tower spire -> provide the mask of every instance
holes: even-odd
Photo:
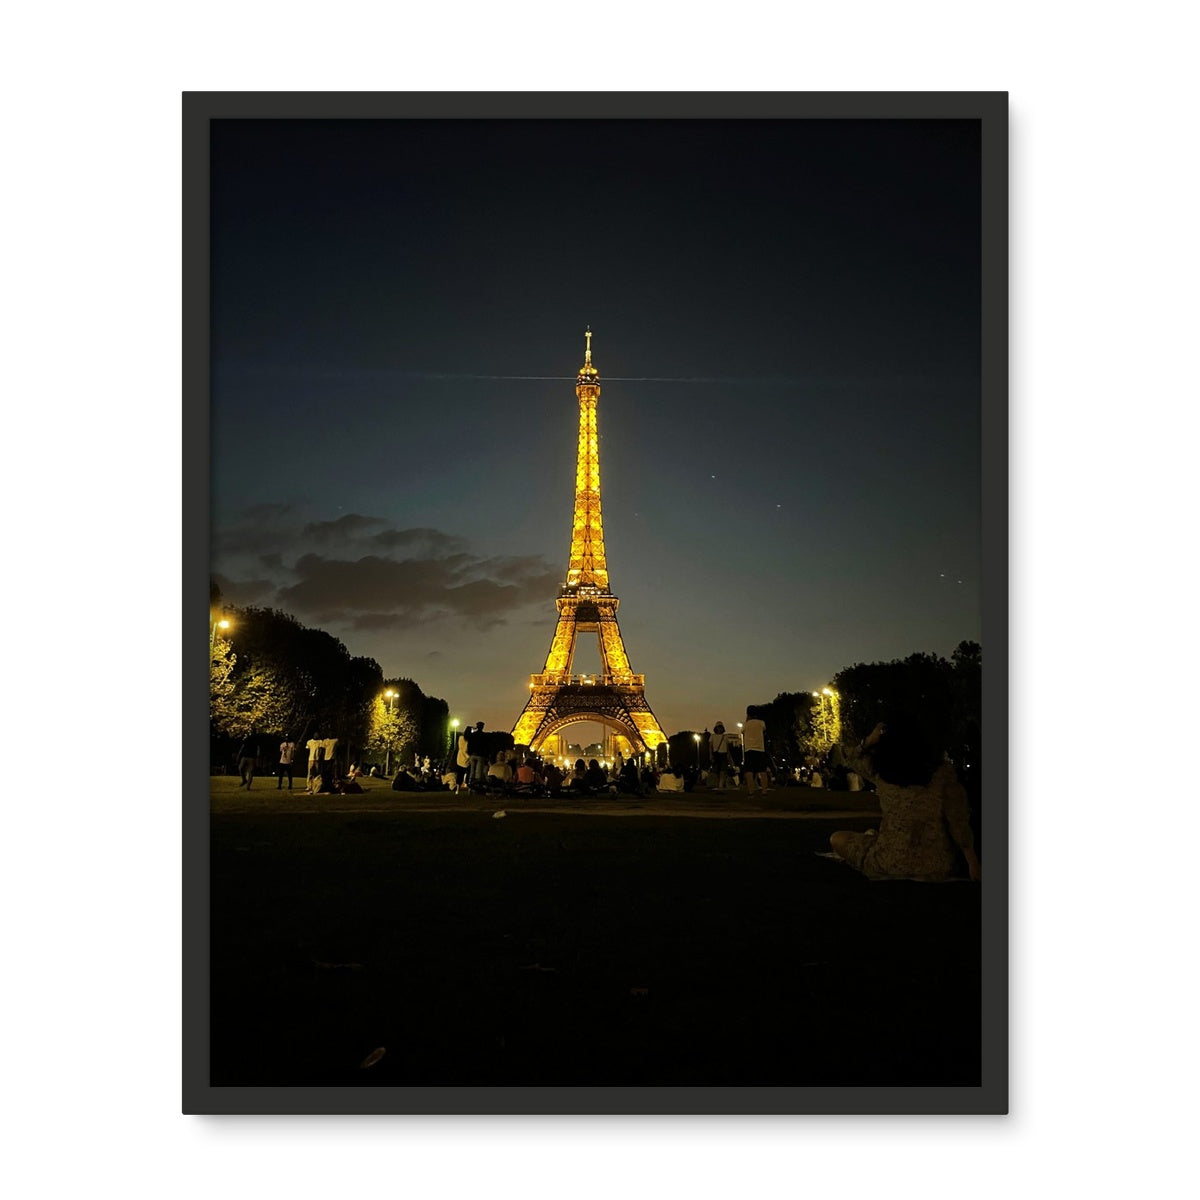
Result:
[[[592,363],[591,339],[592,333],[589,326],[585,331],[585,361],[579,372],[578,383],[599,384],[598,371]]]

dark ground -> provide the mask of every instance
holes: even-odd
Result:
[[[871,883],[836,861],[816,857],[834,829],[870,827],[869,799],[790,788],[757,805],[710,793],[638,807],[622,800],[591,816],[550,802],[506,804],[507,817],[494,819],[495,802],[375,791],[359,797],[280,796],[270,779],[257,781],[253,795],[236,792],[236,780],[213,780],[211,1085],[579,1085],[958,1085],[980,1084],[980,886],[968,884]],[[379,1047],[386,1051],[372,1066],[359,1066]],[[859,804],[853,816],[828,810]]]

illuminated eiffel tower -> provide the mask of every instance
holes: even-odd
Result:
[[[617,621],[618,598],[610,591],[602,528],[596,412],[600,391],[599,374],[591,360],[591,329],[586,330],[585,362],[579,373],[576,389],[580,409],[576,483],[571,545],[566,578],[557,598],[558,622],[542,672],[530,676],[530,698],[512,732],[515,743],[536,750],[559,730],[578,721],[595,720],[614,733],[614,747],[627,757],[664,745],[667,740],[646,700],[643,675],[632,673]],[[570,674],[578,633],[597,633],[602,670],[595,676]]]

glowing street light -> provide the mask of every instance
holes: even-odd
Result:
[[[385,754],[385,775],[390,777],[391,731],[390,727],[387,746]],[[389,689],[383,693],[388,702],[388,709],[389,717],[392,713],[394,700],[398,693],[392,689]]]
[[[700,749],[701,737],[699,733],[694,733],[693,738],[696,744],[697,762],[697,768],[699,772],[701,765],[701,756]]]
[[[460,724],[459,719],[455,718],[450,721],[450,755],[452,759],[455,758],[455,747],[457,740],[457,730]]]
[[[215,641],[218,629],[227,630],[232,623],[227,619],[223,617],[213,620],[210,633],[210,656],[215,646]]]

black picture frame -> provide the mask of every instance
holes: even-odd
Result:
[[[183,545],[184,595],[183,798],[183,1109],[184,1113],[292,1114],[1002,1114],[1008,1111],[1007,610],[1008,98],[1004,92],[805,93],[196,93],[183,94]],[[207,788],[196,785],[207,776],[208,686],[196,632],[205,628],[209,561],[209,123],[221,118],[519,118],[550,116],[565,120],[588,118],[887,118],[954,118],[979,120],[982,128],[982,443],[983,627],[990,668],[984,674],[984,785],[989,823],[988,876],[982,897],[982,1085],[975,1088],[405,1088],[211,1087],[208,1082],[209,814]]]

